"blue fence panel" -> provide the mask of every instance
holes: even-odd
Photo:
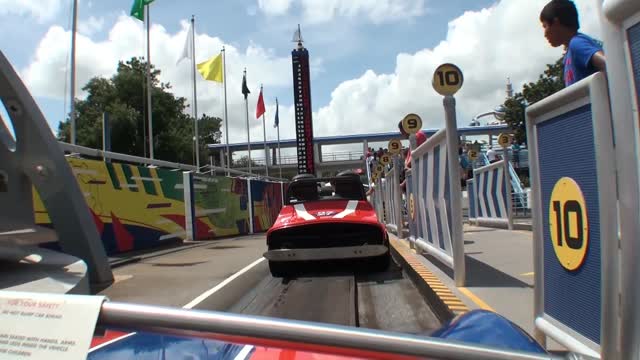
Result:
[[[475,170],[474,178],[478,183],[477,192],[478,209],[477,218],[480,219],[495,221],[495,220],[503,222],[508,220],[508,196],[505,182],[504,169],[504,162],[500,161],[493,164]]]
[[[476,201],[475,182],[472,178],[471,180],[467,180],[467,184],[468,204],[468,209],[469,219],[474,219],[477,217],[476,212]]]
[[[634,81],[635,79],[635,84],[636,98],[637,104],[640,104],[640,22],[627,30],[628,34],[629,44]]]
[[[596,343],[600,344],[601,266],[600,241],[592,241],[600,238],[599,210],[597,175],[591,105],[588,104],[542,123],[538,125],[538,148],[541,185],[542,211],[542,219],[549,219],[551,197],[554,186],[563,177],[569,177],[577,182],[585,197],[588,223],[588,247],[584,263],[577,271],[567,271],[558,260],[551,239],[551,228],[544,230],[544,304],[545,312]]]

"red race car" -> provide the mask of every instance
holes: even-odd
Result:
[[[306,174],[296,176],[289,185],[285,200],[285,204],[274,224],[267,232],[267,241],[268,251],[263,254],[269,262],[269,267],[273,277],[284,277],[303,263],[351,259],[364,259],[371,270],[380,271],[386,270],[391,261],[388,236],[385,226],[380,223],[372,206],[366,199],[364,188],[359,176],[354,173],[348,172],[329,178],[319,178]]]

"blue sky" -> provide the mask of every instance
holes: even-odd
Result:
[[[518,91],[524,82],[534,81],[547,64],[561,56],[561,50],[550,48],[542,36],[537,14],[547,0],[445,0],[285,0],[183,1],[155,0],[151,6],[152,30],[152,62],[163,71],[162,80],[171,82],[176,94],[190,99],[191,83],[187,62],[175,63],[183,47],[190,15],[196,15],[196,60],[200,62],[215,54],[223,44],[227,47],[229,125],[232,143],[247,140],[240,86],[242,68],[247,67],[251,95],[249,99],[250,114],[254,113],[260,83],[264,83],[268,122],[272,123],[276,95],[280,101],[281,138],[294,138],[290,51],[294,45],[290,40],[299,23],[312,61],[312,98],[315,134],[322,136],[394,130],[398,120],[410,112],[419,113],[428,128],[443,126],[441,98],[431,89],[430,78],[437,65],[444,62],[454,62],[465,72],[465,85],[457,96],[459,124],[467,124],[473,115],[491,109],[504,100],[504,84],[509,76]],[[18,5],[0,0],[0,47],[23,78],[54,129],[65,114],[65,84],[69,82],[66,67],[70,37],[70,0],[21,0]],[[92,77],[113,75],[118,60],[144,54],[142,23],[128,16],[133,0],[96,1],[80,0],[79,13],[80,32],[78,40],[78,90]],[[217,84],[198,79],[198,108],[219,117],[222,113],[221,89]],[[599,35],[592,2],[579,1],[584,32]],[[262,141],[262,126],[258,120],[251,119],[251,141]],[[267,138],[276,138],[275,130],[268,125]]]

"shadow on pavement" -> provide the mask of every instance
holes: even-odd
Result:
[[[497,269],[468,255],[474,253],[467,253],[465,257],[466,283],[466,287],[503,287],[526,288],[532,288],[534,287]],[[425,254],[424,257],[452,279],[454,278],[452,269],[447,266],[431,255]]]

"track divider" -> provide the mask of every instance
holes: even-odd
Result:
[[[408,246],[391,236],[390,241],[392,253],[395,259],[400,263],[416,286],[429,303],[437,317],[443,322],[448,321],[458,315],[470,310],[462,301],[423,264],[417,259],[415,255]]]

